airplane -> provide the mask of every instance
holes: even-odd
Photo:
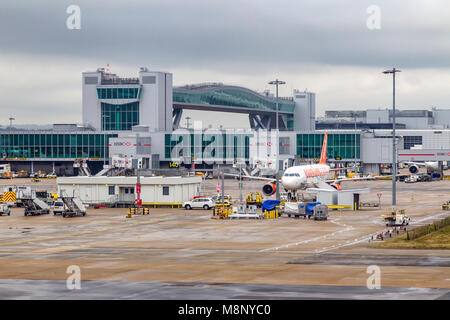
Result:
[[[408,165],[409,172],[413,174],[414,174],[418,173],[419,169],[419,167],[425,167],[428,173],[429,172],[435,172],[439,171],[439,162],[437,161],[430,161],[426,162],[403,162]]]
[[[326,131],[321,152],[320,160],[318,164],[294,166],[286,169],[281,179],[281,185],[288,192],[288,196],[290,199],[291,194],[301,189],[305,189],[310,185],[323,189],[341,191],[342,189],[340,182],[345,181],[368,180],[373,180],[377,177],[363,177],[349,178],[327,179],[326,178],[331,171],[342,170],[347,168],[330,168],[330,166],[326,164],[327,158],[326,149],[327,151],[327,144],[328,134]],[[276,192],[276,184],[273,178],[267,178],[248,176],[242,176],[242,178],[270,181],[262,187],[263,195],[270,196]],[[234,174],[227,174],[225,175],[238,176]]]

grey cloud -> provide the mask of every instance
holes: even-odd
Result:
[[[31,6],[18,6],[15,1],[6,1],[0,15],[1,50],[8,53],[23,52],[46,55],[52,54],[97,59],[107,58],[125,63],[132,61],[143,65],[150,61],[175,67],[189,66],[246,69],[287,67],[300,63],[311,63],[337,65],[375,66],[379,67],[395,65],[410,68],[437,67],[450,67],[448,37],[448,26],[443,24],[441,32],[417,28],[424,19],[434,19],[430,16],[417,18],[408,14],[408,2],[403,1],[403,7],[385,0],[377,1],[382,10],[382,30],[372,31],[366,28],[367,8],[373,2],[357,0],[340,2],[332,1],[230,1],[223,2],[208,1],[77,1],[82,11],[82,30],[69,30],[64,26],[67,15],[64,11],[72,1],[50,1],[43,4],[36,2]],[[450,4],[444,3],[442,10],[450,11]]]
[[[4,115],[14,111],[18,118],[42,123],[79,121],[81,110],[81,72],[109,63],[127,75],[134,76],[139,65],[174,72],[174,84],[192,83],[197,80],[218,81],[238,79],[232,83],[262,90],[270,78],[279,75],[290,84],[282,89],[282,94],[289,94],[293,87],[310,89],[317,92],[318,110],[337,108],[385,106],[390,103],[390,83],[381,79],[380,70],[394,66],[406,69],[399,84],[399,104],[406,107],[423,108],[429,105],[448,106],[448,89],[442,84],[446,69],[450,67],[450,44],[448,37],[450,30],[450,5],[448,1],[431,0],[427,1],[351,0],[344,1],[326,0],[299,1],[295,0],[230,0],[226,1],[176,0],[129,1],[107,0],[64,0],[30,1],[2,0],[0,4],[0,58],[10,61],[12,56],[17,70],[2,70],[2,77],[10,77],[16,80],[0,81],[0,110]],[[81,7],[82,30],[68,30],[66,26],[66,7],[74,3]],[[371,31],[366,28],[367,6],[377,4],[381,9],[381,30]],[[20,66],[21,61],[26,65],[41,66],[32,72]],[[429,94],[425,96],[419,89],[425,81]],[[424,69],[432,70],[426,75],[430,80],[425,80]],[[49,61],[54,61],[54,68],[48,69]],[[26,77],[35,76],[27,82],[20,79]],[[402,93],[402,85],[411,91]]]

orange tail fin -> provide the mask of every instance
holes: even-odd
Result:
[[[325,134],[322,148],[320,160],[319,164],[326,164],[327,156],[327,132],[325,132]]]

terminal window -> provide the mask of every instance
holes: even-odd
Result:
[[[213,161],[217,163],[222,163],[226,161],[233,164],[234,160],[243,159],[248,162],[249,154],[250,134],[225,134],[219,133],[217,134],[165,134],[165,158],[176,162],[183,158],[190,160],[193,159],[204,161]],[[186,162],[186,160],[180,160]]]
[[[346,159],[351,160],[360,158],[360,134],[328,134],[327,158],[331,160]],[[324,134],[297,134],[297,157],[301,159],[319,159],[324,138]]]
[[[39,158],[46,159],[51,158],[58,159],[89,158],[100,159],[108,156],[108,148],[105,147],[105,140],[108,144],[109,137],[117,137],[117,134],[71,133],[58,134],[50,133],[15,133],[13,134],[0,134],[0,153],[4,159],[15,158]]]
[[[169,186],[163,186],[163,190],[162,188],[163,194],[164,196],[168,196],[169,194]]]
[[[106,103],[101,103],[102,123],[102,130],[131,130],[132,126],[139,124],[139,102],[131,102],[133,103],[122,104],[118,105]]]
[[[409,150],[413,147],[415,146],[422,145],[422,136],[405,136],[403,137],[404,141],[404,148],[405,150]]]
[[[138,95],[139,88],[133,87],[135,88],[127,87],[115,87],[113,88],[97,88],[97,92],[99,100],[100,99],[136,99]]]

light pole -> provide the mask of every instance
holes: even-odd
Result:
[[[357,136],[357,132],[356,134],[357,128],[357,118],[356,112],[353,112],[354,120],[354,131],[355,129],[354,136],[354,171],[355,176],[357,172],[357,142],[356,144]]]
[[[186,119],[186,124],[188,130],[190,125],[189,119],[190,121],[191,117],[188,116],[184,119]]]
[[[383,74],[392,74],[393,76],[393,114],[392,118],[393,124],[393,147],[392,170],[392,206],[396,206],[396,186],[397,166],[397,162],[396,139],[396,121],[395,98],[395,81],[396,73],[402,71],[395,68],[391,69],[393,70],[389,70],[383,71]]]
[[[15,118],[11,117],[9,117],[10,124],[9,129],[10,134],[12,130],[12,123],[14,119],[15,121]]]
[[[15,118],[11,117],[9,118],[10,124],[10,129],[12,129],[12,123],[14,119],[15,121]]]
[[[276,87],[276,130],[279,130],[279,110],[278,93],[278,86],[281,85],[285,84],[286,82],[276,79],[277,80],[271,81],[268,84],[277,86]]]
[[[270,81],[268,84],[277,86],[276,87],[276,132],[277,140],[276,147],[277,145],[276,156],[276,198],[279,202],[280,198],[279,189],[279,111],[278,90],[278,86],[281,85],[285,84],[286,82],[277,79],[273,81]]]

